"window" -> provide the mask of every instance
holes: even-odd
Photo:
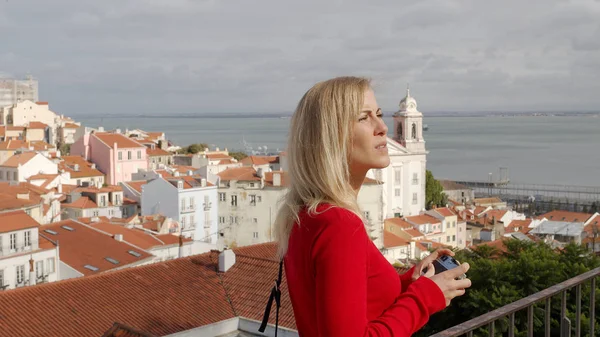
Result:
[[[207,195],[205,195],[204,198],[204,206],[205,210],[210,210],[211,206],[210,197]]]
[[[10,235],[10,249],[12,250],[16,250],[17,246],[17,234],[15,233],[11,234]]]
[[[28,216],[31,216],[31,209],[26,209],[25,212]]]
[[[5,171],[0,171],[0,180],[4,180],[5,175],[4,172]]]
[[[142,154],[140,150],[138,150],[137,153],[137,157],[138,161],[140,159],[142,159]]]
[[[55,259],[53,258],[48,258],[47,261],[46,265],[47,267],[47,273],[54,273],[55,271]]]
[[[417,193],[413,193],[413,197],[412,204],[417,204],[418,202],[418,200]]]
[[[4,270],[1,270],[0,268],[0,286],[3,286],[1,287],[5,286],[4,281]]]
[[[24,246],[27,247],[31,246],[31,231],[26,231],[24,234]]]
[[[24,282],[24,276],[25,266],[23,265],[21,265],[16,267],[16,273],[17,277],[16,278],[17,284],[20,284]]]
[[[250,195],[250,205],[252,206],[256,206],[256,195]]]
[[[129,151],[127,152],[128,156],[127,155],[129,161],[130,160],[132,159],[132,155],[131,151]]]
[[[204,214],[204,226],[207,227],[211,225],[210,213],[209,211],[205,211]]]
[[[186,222],[186,218],[187,217],[183,216],[181,218],[181,224],[182,228],[185,228]]]
[[[258,237],[258,232],[253,232],[253,238],[257,239]]]
[[[122,157],[122,153],[120,150],[118,153],[118,160],[122,160],[123,158]]]
[[[193,214],[191,214],[189,220],[190,228],[194,228],[195,226],[195,215]]]
[[[187,199],[183,198],[181,200],[181,211],[185,211],[186,209],[186,200]]]
[[[368,211],[364,211],[364,218],[366,219],[370,219],[370,212]]]
[[[395,195],[396,197],[400,197],[401,195],[401,190],[400,188],[396,188],[395,191]]]
[[[194,210],[195,208],[195,201],[194,197],[189,197],[189,205],[190,209]]]
[[[17,181],[18,180],[18,176],[17,172],[13,172],[13,180]],[[8,172],[7,173],[8,175]]]
[[[394,182],[396,185],[400,185],[401,183],[401,169],[395,169],[394,176]]]
[[[100,207],[105,207],[106,205],[106,196],[104,195],[103,194],[100,198]]]
[[[452,241],[456,241],[456,237],[454,234],[452,237]]]
[[[450,240],[450,236],[447,236],[446,238],[446,242],[449,242]]]
[[[226,193],[222,192],[220,192],[219,195],[219,201],[221,202],[225,202],[226,200]]]
[[[38,279],[42,277],[43,275],[43,260],[39,261],[37,261],[35,266],[36,272],[36,276]]]
[[[462,228],[460,226],[459,228],[459,232],[462,232]]]
[[[418,185],[418,173],[413,173],[413,177],[412,182],[413,185]]]
[[[219,223],[221,224],[225,223],[225,217],[221,216],[219,218]]]
[[[234,219],[234,221],[237,225],[238,221],[238,216],[235,216]]]
[[[252,218],[252,222],[255,223],[259,222],[258,221],[258,219],[256,218]]]
[[[120,205],[122,204],[121,195],[122,194],[115,194],[115,205]]]
[[[232,195],[231,198],[231,206],[237,206],[237,197],[236,195]]]
[[[261,196],[257,196],[257,202],[262,202],[262,197]]]
[[[250,183],[249,186],[250,187],[252,188],[255,187],[255,183]]]
[[[99,212],[100,211],[97,210],[93,211],[92,217],[93,216],[94,217],[98,217],[99,216]]]

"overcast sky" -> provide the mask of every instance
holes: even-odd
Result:
[[[456,1],[310,0],[111,0],[93,1],[71,0],[0,0],[0,73],[21,77],[29,73],[40,80],[40,99],[49,101],[52,110],[65,114],[138,113],[291,112],[304,92],[317,81],[340,75],[360,75],[373,78],[379,103],[385,111],[394,111],[403,95],[408,81],[422,111],[600,110],[600,0],[555,1],[551,0]]]

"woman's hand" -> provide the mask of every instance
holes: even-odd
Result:
[[[457,267],[432,276],[430,279],[435,282],[443,293],[446,301],[446,306],[448,306],[453,298],[464,295],[465,293],[465,289],[471,287],[471,281],[467,278],[461,279],[457,279],[466,273],[470,267],[468,263],[464,263]]]
[[[448,249],[438,249],[422,260],[416,265],[412,276],[412,280],[415,281],[421,276],[423,275],[430,278],[435,274],[435,270],[432,262],[440,256],[444,255],[455,256],[454,252]],[[424,268],[427,268],[427,273],[423,274]]]

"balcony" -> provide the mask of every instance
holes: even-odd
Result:
[[[585,322],[589,330],[588,336],[595,336],[595,315],[596,279],[600,274],[600,268],[596,268],[551,287],[458,325],[433,335],[430,337],[479,336],[488,336],[505,335],[512,337],[516,334],[515,316],[521,314],[526,310],[526,327],[524,331],[529,337],[538,336],[572,336],[582,336],[582,322],[581,318],[582,310],[582,288],[590,292],[589,313],[589,322]],[[552,312],[552,299],[560,294],[560,317],[553,317]],[[571,303],[574,301],[576,306],[575,315],[575,322],[571,322],[568,317],[567,302]],[[558,320],[560,324],[560,334],[552,329],[551,323],[553,318]],[[543,331],[534,329],[534,322],[543,322]],[[575,288],[575,299],[568,295]],[[496,331],[497,327],[501,331]]]
[[[186,207],[181,207],[180,210],[181,213],[189,213],[194,212],[196,211],[196,207],[195,205],[191,205]]]

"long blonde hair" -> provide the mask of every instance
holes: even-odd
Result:
[[[274,224],[275,237],[279,245],[279,255],[282,259],[287,251],[289,238],[294,225],[299,221],[299,211],[306,206],[310,214],[315,214],[318,204],[327,203],[350,210],[362,219],[357,202],[355,193],[350,184],[349,155],[352,148],[351,139],[354,123],[362,108],[364,101],[364,93],[370,89],[370,79],[355,77],[339,77],[315,84],[301,99],[291,120],[287,150],[288,162],[289,188],[283,199]]]

